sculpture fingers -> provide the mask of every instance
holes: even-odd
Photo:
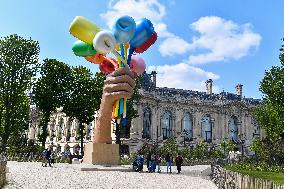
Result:
[[[120,92],[105,93],[105,95],[107,99],[109,98],[115,101],[118,100],[122,98],[127,98],[127,99],[131,98],[131,97],[133,93],[132,93],[125,91],[118,91]]]
[[[133,87],[132,87],[127,83],[119,83],[117,84],[111,84],[104,86],[104,92],[110,93],[123,91],[131,93],[133,93]]]
[[[134,76],[133,72],[130,72],[132,71],[123,67],[121,67],[117,69],[112,75],[112,76],[116,77],[117,76],[124,75],[128,75],[132,78],[134,78]]]
[[[114,76],[107,77],[105,81],[104,80],[104,85],[113,84],[124,83],[128,83],[133,89],[135,86],[135,80],[128,75],[121,75],[123,76],[119,76],[113,77]]]

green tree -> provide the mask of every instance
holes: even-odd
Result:
[[[79,122],[79,126],[81,146],[81,153],[83,156],[83,132],[84,128],[83,124],[87,124],[94,120],[94,113],[99,109],[103,86],[104,76],[98,72],[94,78],[89,69],[82,66],[78,67],[74,67],[72,71],[72,75],[70,91],[69,97],[67,103],[64,105],[63,110],[69,118],[76,118]]]
[[[284,158],[283,160],[284,150],[284,45],[281,46],[279,55],[280,65],[278,66],[274,66],[269,70],[265,71],[264,77],[260,83],[260,90],[264,95],[262,104],[256,108],[254,114],[255,118],[260,125],[265,131],[267,137],[263,140],[255,140],[251,148],[256,152],[257,160],[269,164],[284,164]]]
[[[279,57],[281,65],[277,66],[274,66],[269,70],[265,72],[265,75],[260,84],[260,90],[264,95],[263,104],[256,109],[255,114],[256,119],[260,125],[266,132],[268,139],[272,140],[277,139],[282,135],[282,138],[284,138],[284,80],[284,44],[280,49],[280,53]]]
[[[48,135],[47,127],[50,119],[50,115],[56,110],[56,108],[62,107],[66,104],[69,94],[68,94],[70,86],[71,76],[71,68],[66,64],[55,59],[45,59],[40,71],[41,77],[38,79],[33,88],[34,98],[36,105],[42,113],[42,116],[40,124],[42,131],[39,137],[40,143],[41,141],[43,148],[45,145],[46,139]]]
[[[15,34],[0,39],[0,76],[1,74],[0,82],[0,132],[2,139],[2,146],[5,150],[10,134],[16,135],[23,131],[27,127],[28,123],[29,105],[29,99],[26,94],[28,90],[31,86],[32,77],[35,76],[37,70],[39,53],[39,46],[38,42],[31,39],[25,39]]]
[[[169,154],[173,156],[176,156],[177,155],[179,151],[178,149],[178,145],[176,139],[173,137],[169,138],[168,138],[164,144],[159,150],[159,152],[160,154],[165,156],[165,155]]]

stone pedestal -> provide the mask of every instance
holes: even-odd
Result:
[[[85,145],[84,157],[83,158],[83,163],[95,164],[100,165],[118,165],[120,162],[119,150],[119,146],[118,144],[114,144],[96,143],[89,143]]]

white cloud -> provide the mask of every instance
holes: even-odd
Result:
[[[252,31],[252,27],[250,23],[240,25],[230,20],[226,20],[220,17],[214,16],[207,16],[199,18],[198,20],[190,25],[192,30],[196,31],[198,35],[192,37],[192,42],[189,42],[174,34],[168,31],[167,26],[163,19],[166,14],[166,7],[157,0],[114,0],[109,3],[107,12],[100,15],[111,29],[116,19],[123,15],[127,15],[131,16],[135,19],[143,18],[145,17],[151,20],[159,37],[162,41],[158,49],[162,56],[171,56],[189,53],[191,49],[194,54],[189,55],[188,63],[193,64],[202,64],[219,61],[225,61],[233,59],[239,59],[250,54],[255,49],[259,46],[261,39],[260,35]],[[203,53],[198,53],[200,49]]]
[[[103,18],[103,19],[107,21],[107,24],[111,29],[116,19],[124,15],[128,15],[134,18],[134,19],[147,18],[152,22],[155,24],[159,23],[165,15],[166,13],[165,8],[166,7],[157,1],[159,0],[121,0],[117,1],[110,1],[108,8],[109,10],[105,13],[99,15]]]
[[[190,48],[191,50],[191,45],[187,42],[181,38],[177,36],[172,36],[174,37],[169,37],[164,40],[159,47],[159,50],[163,57],[164,56],[172,56],[176,54],[182,54],[186,53]]]
[[[157,33],[158,35],[159,33],[159,37],[172,37],[176,36],[174,34],[169,32],[167,29],[167,25],[164,23],[159,23],[155,25],[155,30]]]
[[[166,38],[166,40],[161,43],[164,44],[161,50],[165,50],[165,52],[161,51],[162,55],[168,55],[167,48],[166,48],[169,41],[182,42],[183,46],[186,42],[179,37],[168,31],[167,26],[163,21],[163,18],[166,14],[166,10],[164,5],[157,0],[119,0],[117,1],[110,1],[108,7],[108,11],[99,15],[106,21],[109,28],[113,28],[112,27],[114,23],[119,17],[124,15],[128,15],[132,17],[136,20],[142,18],[146,18],[150,20],[153,24],[158,35],[159,39]],[[170,55],[181,54],[181,48],[172,48]]]
[[[259,45],[261,40],[261,36],[257,33],[253,33],[251,24],[247,24],[239,25],[230,20],[226,20],[222,18],[214,16],[209,16],[203,17],[191,24],[192,29],[200,33],[200,36],[196,37],[197,36],[193,37],[192,49],[199,49],[207,51],[206,53],[201,53],[189,56],[189,64],[201,64],[219,61],[226,61],[232,59],[236,60],[241,58],[250,54],[252,50],[256,49]]]
[[[171,32],[168,31],[167,25],[163,20],[166,14],[166,9],[164,5],[159,2],[159,0],[114,0],[109,3],[107,12],[100,14],[100,15],[106,22],[109,28],[112,28],[115,20],[121,16],[126,15],[132,16],[136,20],[140,18],[147,18],[151,20],[158,35],[160,43],[158,49],[162,56],[171,56],[191,53],[187,61],[175,65],[153,66],[149,66],[148,71],[155,70],[157,71],[157,86],[162,87],[170,87],[195,90],[201,91],[205,91],[205,81],[208,79],[218,80],[220,76],[193,66],[194,65],[202,64],[219,61],[227,61],[233,59],[239,59],[250,54],[255,49],[259,46],[261,39],[260,35],[252,31],[252,27],[251,24],[245,24],[241,25],[229,20],[214,16],[208,16],[199,18],[198,20],[190,25],[192,30],[198,33],[193,37],[191,42],[187,41]],[[215,93],[220,92],[220,88],[213,84],[213,92]]]
[[[187,64],[188,63],[178,63],[180,64],[172,65],[154,66],[150,66],[148,67],[148,71],[153,71],[154,69],[157,73],[157,86],[160,87],[165,87],[196,90],[199,91],[205,91],[205,82],[207,79],[211,79],[216,80],[220,78],[220,76],[215,74]],[[213,92],[216,93],[220,92],[218,85],[213,87]]]

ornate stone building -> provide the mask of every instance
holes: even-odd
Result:
[[[66,147],[71,148],[69,152],[74,153],[76,150],[79,154],[80,145],[79,147],[80,140],[79,142],[79,122],[75,119],[71,119],[65,115],[61,108],[58,108],[56,112],[51,115],[47,130],[48,130],[48,136],[46,140],[46,147],[51,146],[58,152],[64,152]],[[40,113],[34,106],[31,110],[31,121],[28,132],[28,138],[34,140],[38,142],[39,140],[39,135],[41,134],[42,130],[40,123]],[[92,142],[93,137],[93,130],[96,123],[97,117],[95,112],[95,119],[87,125],[84,125],[84,143]],[[113,131],[112,133],[112,137],[115,138]]]
[[[151,140],[159,145],[164,140],[170,137],[176,137],[181,144],[193,145],[200,140],[204,140],[209,143],[217,144],[227,140],[232,140],[238,143],[244,143],[248,146],[254,137],[262,137],[262,133],[258,125],[252,116],[252,109],[260,103],[259,99],[246,98],[242,96],[242,84],[236,85],[236,94],[225,92],[217,94],[212,93],[212,89],[213,81],[210,79],[206,81],[206,92],[202,92],[163,87],[165,88],[156,87],[156,71],[150,74],[145,74],[143,80],[143,88],[140,92],[142,97],[137,107],[139,115],[133,122],[131,129],[131,139],[128,143],[131,145],[131,140],[140,139],[147,139]]]
[[[202,92],[170,88],[164,88],[156,87],[156,71],[149,74],[144,74],[142,89],[140,89],[141,96],[141,100],[136,106],[139,116],[133,120],[130,129],[126,129],[130,138],[128,139],[123,138],[122,143],[129,146],[131,151],[135,151],[142,145],[144,141],[150,141],[160,146],[168,137],[176,137],[181,145],[195,145],[197,141],[204,140],[209,143],[216,144],[223,142],[225,140],[232,140],[238,143],[245,142],[248,146],[254,137],[262,137],[262,133],[259,126],[253,118],[251,113],[254,107],[260,103],[259,99],[246,98],[242,96],[242,84],[236,85],[236,94],[229,93],[224,91],[218,94],[212,93],[212,89],[213,81],[210,79],[206,81],[206,92]],[[60,147],[62,151],[67,142],[75,149],[78,145],[78,124],[76,120],[71,120],[63,114],[60,109],[52,115],[48,126],[49,134],[47,141],[48,145],[52,144]],[[30,125],[29,138],[35,139],[40,132],[38,118],[35,117]],[[93,129],[96,124],[96,118],[93,122],[85,126],[85,134],[86,132],[85,142],[92,141]],[[115,141],[115,137],[113,132],[113,141]]]

